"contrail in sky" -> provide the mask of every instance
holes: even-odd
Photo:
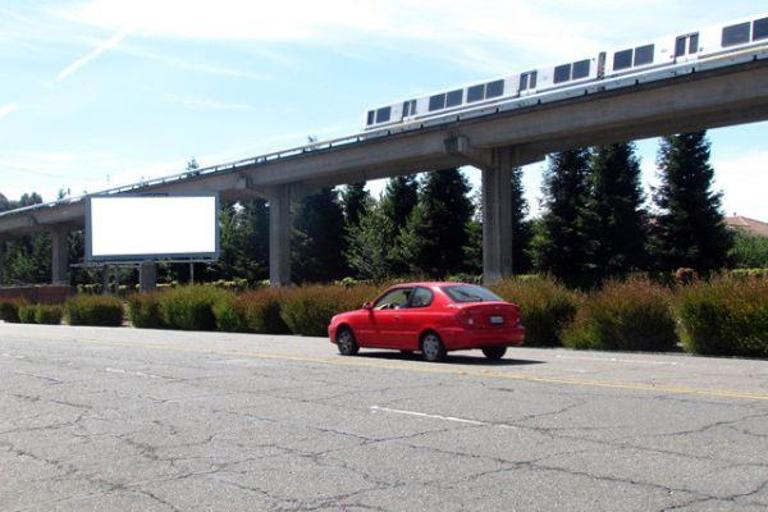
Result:
[[[60,82],[76,72],[105,52],[115,47],[136,29],[132,27],[121,30],[82,57],[78,59],[62,70],[55,78],[55,82]]]

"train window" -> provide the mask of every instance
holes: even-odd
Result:
[[[494,98],[502,96],[504,93],[504,81],[502,80],[492,82],[488,83],[486,87],[486,98]]]
[[[735,25],[724,28],[722,34],[722,47],[728,47],[733,46],[749,42],[750,40],[751,23],[744,23]]]
[[[566,82],[571,79],[571,75],[572,65],[567,63],[566,65],[556,66],[554,73],[554,83],[556,84]]]
[[[629,49],[624,51],[616,52],[614,56],[614,62],[613,69],[616,71],[627,69],[632,67],[633,50]]]
[[[753,40],[755,41],[764,39],[768,38],[768,18],[764,18],[755,21],[753,28]]]
[[[391,118],[391,107],[385,107],[377,110],[376,115],[376,124],[381,123],[389,121]]]
[[[520,79],[520,84],[519,88],[520,92],[531,89],[535,89],[537,84],[537,74],[536,70],[531,72],[521,74]]]
[[[367,117],[367,125],[372,125],[374,122],[375,111],[372,110],[368,112]]]
[[[655,45],[649,45],[645,46],[639,47],[635,50],[634,66],[638,66],[650,64],[654,62]]]
[[[572,80],[575,80],[585,78],[589,76],[590,70],[590,60],[583,60],[573,64]]]
[[[433,111],[440,110],[445,108],[445,94],[438,94],[430,97],[429,104],[429,111]]]
[[[485,85],[479,85],[468,88],[467,93],[467,102],[470,103],[480,101],[484,99],[485,95]]]
[[[690,37],[689,44],[689,54],[693,54],[698,53],[699,49],[699,35],[697,32],[696,34],[692,34]]]
[[[449,92],[446,97],[446,108],[454,107],[462,104],[463,100],[463,89],[453,91]]]
[[[676,39],[675,52],[675,57],[681,57],[690,54],[696,54],[699,50],[699,33],[695,33],[689,35],[681,36]]]
[[[686,55],[686,51],[688,38],[686,35],[682,37],[678,37],[676,41],[675,52],[675,57],[678,57]]]

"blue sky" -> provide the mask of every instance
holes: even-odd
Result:
[[[767,10],[763,1],[723,1],[589,0],[487,1],[325,0],[321,2],[255,2],[251,0],[96,0],[68,1],[0,0],[0,191],[11,198],[33,189],[51,200],[61,187],[77,194],[180,171],[189,157],[210,165],[304,143],[308,135],[327,138],[359,131],[364,107],[522,69],[567,61],[605,47],[641,41]],[[768,203],[761,197],[768,184],[764,163],[768,160],[767,123],[711,131],[714,162],[726,212],[768,220]],[[525,182],[533,212],[537,212],[543,165],[526,167]],[[655,183],[656,140],[640,142],[646,186]],[[478,173],[468,168],[467,173],[476,186]],[[369,187],[377,194],[383,184],[374,182]]]

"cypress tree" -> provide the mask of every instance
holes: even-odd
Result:
[[[521,274],[529,271],[531,267],[531,261],[528,253],[528,249],[531,242],[531,229],[530,222],[526,220],[529,209],[527,201],[524,195],[524,189],[522,181],[523,176],[523,172],[522,168],[517,168],[513,170],[511,182],[512,222],[512,242],[513,274]]]
[[[418,183],[415,175],[406,175],[389,179],[386,185],[382,201],[382,206],[384,214],[389,218],[397,230],[401,229],[405,226],[412,211],[418,202]]]
[[[342,192],[342,202],[345,219],[347,226],[355,226],[359,224],[361,218],[367,210],[371,199],[370,193],[365,189],[366,185],[365,181],[346,185]]]
[[[381,202],[374,202],[360,218],[359,223],[355,225],[348,225],[348,248],[346,252],[346,257],[348,264],[358,278],[380,281],[393,276],[395,272],[395,250],[391,242],[395,237],[395,227],[390,219],[385,213]]]
[[[459,272],[464,269],[465,249],[469,241],[468,226],[474,211],[474,207],[468,195],[470,187],[466,178],[457,168],[428,173],[424,181],[418,203],[409,216],[405,229],[401,232],[399,245],[402,261],[408,264],[412,272],[437,277]]]
[[[702,273],[721,268],[727,264],[729,251],[733,242],[731,233],[726,228],[721,207],[721,194],[712,190],[714,171],[710,163],[710,144],[704,131],[667,137],[662,140],[658,160],[662,183],[654,195],[654,203],[659,211],[653,231],[652,250],[654,258],[661,269],[672,270],[682,267],[692,268]]]
[[[596,273],[609,276],[644,268],[646,264],[645,250],[646,244],[645,213],[642,206],[644,199],[642,190],[640,162],[636,154],[636,146],[631,143],[617,143],[596,148],[591,156],[590,195],[587,205],[587,217],[586,230],[590,240],[590,264]]]
[[[588,240],[584,228],[589,186],[589,152],[585,149],[576,149],[551,155],[549,159],[549,167],[545,175],[543,188],[545,212],[542,221],[542,233],[537,242],[538,267],[543,271],[550,272],[558,277],[567,279],[580,277],[588,268]]]
[[[325,187],[316,193],[303,198],[298,202],[294,223],[294,238],[292,255],[293,261],[292,267],[295,278],[298,282],[323,282],[341,278],[346,274],[347,269],[343,255],[346,248],[346,242],[344,228],[344,217],[336,189],[332,187]]]

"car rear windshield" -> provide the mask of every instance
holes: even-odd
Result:
[[[461,303],[484,302],[502,302],[503,300],[492,292],[480,286],[465,285],[446,286],[443,289],[454,302]]]

